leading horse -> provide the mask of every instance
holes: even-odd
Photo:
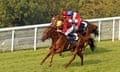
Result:
[[[69,43],[69,41],[66,36],[62,33],[56,31],[56,27],[52,26],[50,26],[47,28],[46,29],[43,33],[43,35],[41,39],[43,41],[44,41],[49,38],[53,39],[52,40],[52,45],[49,52],[46,56],[41,62],[40,64],[42,65],[49,56],[51,56],[50,66],[49,64],[50,67],[52,64],[54,54],[59,53],[61,53],[67,51],[72,51],[72,57],[68,63],[67,63],[65,67],[68,67],[75,58],[77,54],[80,58],[81,60],[81,65],[83,65],[83,58],[85,46],[86,40],[88,40],[89,37],[85,37],[78,33],[79,37],[78,41],[76,43],[72,44]]]

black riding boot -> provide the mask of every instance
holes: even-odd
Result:
[[[76,39],[75,35],[72,33],[68,34],[68,35],[70,43],[75,43],[75,39]]]

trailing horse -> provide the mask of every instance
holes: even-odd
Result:
[[[91,50],[94,51],[95,48],[94,39],[95,38],[91,37],[91,33],[92,35],[93,33],[96,38],[98,35],[98,29],[97,25],[91,23],[87,21],[82,21],[84,22],[88,25],[86,26],[84,31],[83,32],[83,36],[90,36],[89,40],[88,41],[88,45],[89,45]],[[77,32],[82,33],[80,31]],[[87,46],[87,45],[86,44],[86,46]]]

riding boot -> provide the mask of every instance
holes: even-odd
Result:
[[[78,40],[78,34],[77,33],[73,33],[73,34],[75,37],[74,41],[75,40]]]
[[[69,40],[71,44],[75,43],[75,37],[76,39],[75,35],[72,34],[74,33],[70,33],[69,35],[68,33]]]
[[[72,36],[67,36],[68,39],[71,44],[74,43],[74,37]]]

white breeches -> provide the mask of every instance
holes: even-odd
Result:
[[[65,33],[65,35],[67,35],[73,31],[74,26],[72,25]]]

